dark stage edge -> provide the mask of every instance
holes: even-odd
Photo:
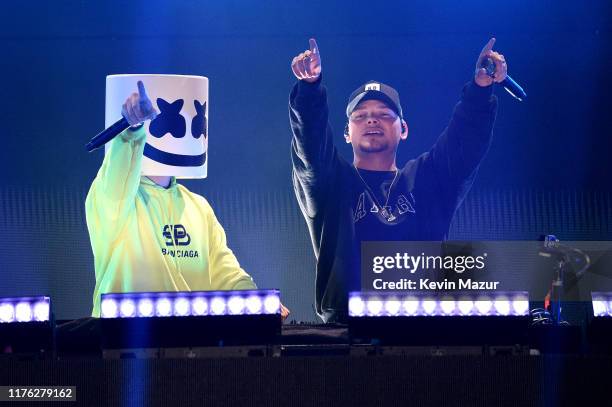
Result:
[[[84,319],[70,322],[58,331],[58,341],[73,352],[42,356],[0,355],[0,385],[35,386],[76,386],[77,402],[0,403],[0,405],[125,406],[337,406],[612,406],[612,355],[573,352],[532,355],[526,354],[452,353],[431,355],[430,348],[407,354],[350,353],[347,327],[342,325],[328,325],[292,324],[284,326],[279,346],[297,347],[277,357],[264,356],[155,359],[101,359],[101,352],[91,352],[100,338],[96,321]]]
[[[552,406],[611,406],[611,387],[612,357],[548,355],[543,356],[492,356],[328,357],[180,359],[168,360],[151,359],[111,360],[93,359],[25,361],[8,360],[1,363],[0,380],[1,385],[76,385],[77,403],[30,403],[34,405],[124,406],[189,406],[193,405],[246,406]]]

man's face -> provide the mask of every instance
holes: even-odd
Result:
[[[400,140],[406,138],[407,133],[402,133],[401,128],[402,122],[398,115],[382,101],[374,100],[367,100],[360,103],[350,115],[348,127],[349,132],[346,136],[346,141],[351,143],[355,154],[371,154],[388,152],[395,153]]]

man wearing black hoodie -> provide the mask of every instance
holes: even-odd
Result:
[[[502,82],[508,73],[504,56],[492,50],[495,41],[493,37],[484,47],[477,60],[474,78],[465,85],[461,99],[456,105],[449,123],[432,148],[399,169],[396,165],[396,154],[399,143],[408,137],[408,126],[403,118],[399,95],[395,89],[380,82],[372,81],[363,84],[350,95],[346,113],[348,121],[345,129],[344,140],[352,145],[354,156],[352,164],[340,157],[334,146],[332,132],[328,120],[328,110],[325,87],[321,83],[321,56],[315,40],[310,39],[310,48],[293,58],[291,68],[298,81],[292,90],[289,104],[292,133],[293,184],[298,203],[307,223],[316,257],[316,311],[325,322],[345,322],[348,314],[348,292],[360,289],[360,247],[362,241],[440,241],[446,239],[453,215],[469,190],[480,163],[489,147],[498,99],[492,94],[492,84]],[[484,62],[490,60],[496,65],[492,74],[483,68]]]

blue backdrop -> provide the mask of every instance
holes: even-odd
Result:
[[[164,73],[204,75],[210,79],[209,139],[210,143],[209,179],[184,182],[191,189],[207,197],[225,227],[230,244],[243,266],[262,287],[279,287],[296,320],[314,320],[314,258],[309,237],[291,189],[287,99],[294,79],[289,68],[292,57],[307,48],[309,36],[318,38],[331,109],[330,117],[339,150],[349,160],[352,152],[342,139],[346,100],[351,91],[369,78],[379,80],[398,88],[411,134],[399,151],[399,165],[428,149],[444,128],[463,85],[471,77],[479,50],[492,35],[497,38],[496,48],[507,57],[510,73],[530,94],[526,103],[516,103],[499,88],[500,104],[493,142],[472,190],[453,223],[451,237],[486,239],[535,239],[539,233],[555,233],[565,240],[605,240],[612,234],[612,171],[609,91],[612,87],[610,1],[568,2],[553,1],[492,3],[488,1],[389,2],[337,1],[327,3],[267,1],[136,1],[130,2],[32,1],[4,4],[0,22],[0,57],[2,140],[0,167],[4,175],[0,190],[0,296],[45,293],[52,295],[59,318],[81,317],[90,313],[94,281],[93,260],[84,217],[84,198],[102,159],[102,152],[87,154],[83,145],[104,126],[105,75],[117,73]]]

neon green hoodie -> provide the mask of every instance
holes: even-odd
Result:
[[[126,130],[113,140],[86,198],[86,219],[95,261],[96,286],[94,291],[92,316],[100,316],[100,294],[111,292],[230,290],[251,289],[257,288],[251,277],[242,269],[233,253],[227,246],[225,233],[208,202],[202,196],[192,193],[173,178],[170,187],[166,189],[141,176],[141,166],[146,133],[143,127],[135,131]]]

